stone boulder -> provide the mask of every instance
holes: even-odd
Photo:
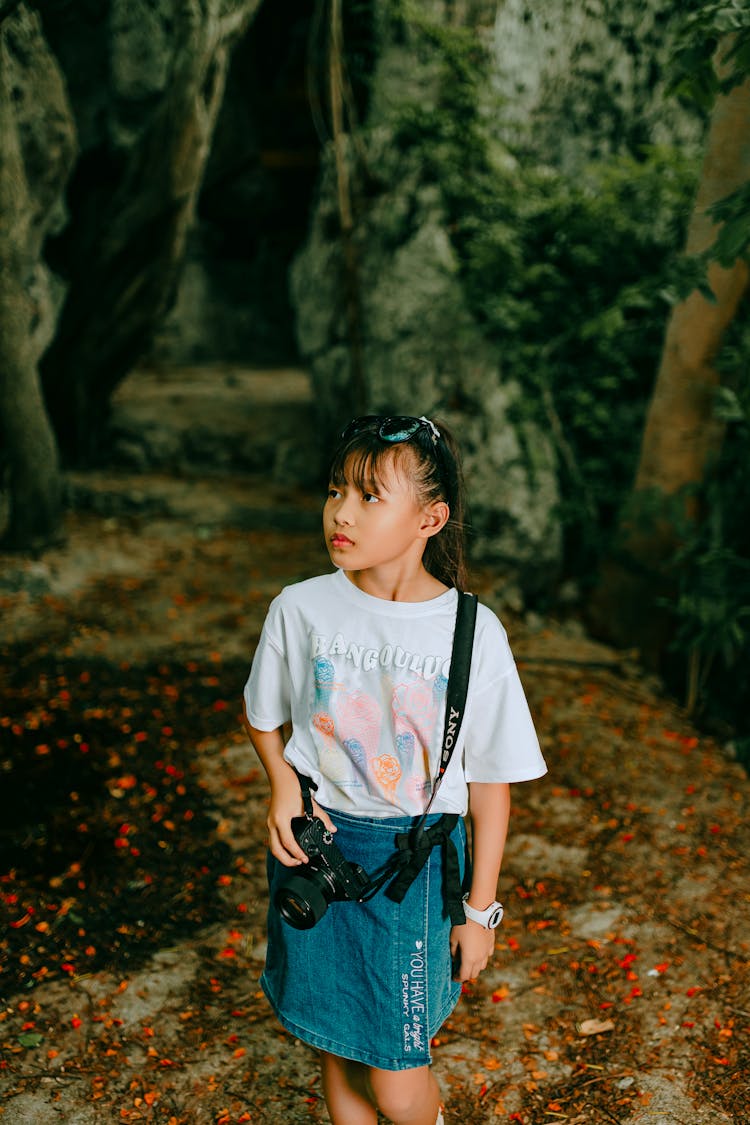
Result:
[[[330,441],[347,417],[357,410],[425,414],[443,420],[455,433],[463,451],[469,498],[473,559],[494,565],[531,595],[549,587],[558,572],[562,551],[555,449],[550,436],[532,422],[519,420],[520,386],[503,376],[502,356],[469,311],[461,284],[460,263],[450,236],[449,222],[439,185],[431,182],[419,154],[394,143],[400,102],[394,90],[434,102],[438,89],[434,64],[401,37],[390,39],[385,29],[373,80],[370,112],[358,139],[372,177],[356,225],[356,280],[364,396],[356,394],[347,314],[347,279],[341,243],[334,153],[325,153],[317,203],[313,213],[309,238],[291,270],[291,289],[301,355],[311,371],[321,433]]]
[[[670,68],[677,35],[684,25],[685,4],[678,0],[587,0],[587,4],[571,4],[569,0],[548,0],[543,6],[531,0],[509,0],[497,5],[491,37],[494,90],[502,107],[497,127],[499,137],[544,162],[574,174],[583,170],[589,161],[615,154],[641,155],[645,146],[694,146],[702,137],[706,116],[696,107],[669,95]]]

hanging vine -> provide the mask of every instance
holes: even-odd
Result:
[[[356,219],[352,170],[365,162],[361,144],[357,136],[355,102],[347,74],[344,39],[343,15],[341,0],[319,0],[311,29],[311,48],[308,69],[308,92],[314,123],[321,140],[332,144],[335,163],[337,211],[341,238],[343,295],[349,352],[350,402],[354,413],[366,412],[368,400],[364,363],[360,269],[356,235]],[[330,115],[330,131],[316,82],[317,65],[312,45],[322,39],[325,34],[325,68]]]

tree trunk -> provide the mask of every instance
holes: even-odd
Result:
[[[695,493],[720,455],[724,430],[713,414],[713,401],[720,381],[714,363],[727,329],[748,286],[748,265],[738,259],[730,269],[712,262],[707,275],[716,300],[712,303],[697,290],[675,307],[668,322],[663,353],[645,423],[639,462],[632,492],[624,506],[613,553],[602,569],[599,585],[592,600],[591,619],[594,630],[620,644],[636,646],[647,664],[658,668],[671,635],[670,617],[655,604],[659,596],[669,597],[675,582],[669,566],[684,536],[684,528],[701,517]],[[713,111],[697,198],[687,234],[686,254],[700,254],[714,243],[717,229],[707,212],[712,205],[750,180],[750,79],[717,100]]]
[[[65,184],[74,149],[73,130],[59,73],[43,42],[37,17],[21,6],[0,27],[0,419],[2,423],[9,498],[9,517],[2,546],[13,549],[36,550],[58,539],[61,508],[61,482],[56,444],[43,401],[37,363],[54,323],[46,271],[40,265],[41,246]],[[38,103],[31,111],[17,82],[19,65],[31,74]],[[38,160],[43,152],[44,172],[32,189],[26,174],[29,161]]]
[[[173,299],[223,93],[231,47],[258,8],[260,0],[149,2],[130,0],[109,0],[110,19],[91,28],[108,60],[107,111],[101,113],[96,127],[103,130],[88,137],[70,194],[71,221],[61,250],[69,286],[55,339],[42,364],[45,395],[63,456],[68,463],[86,464],[94,460],[103,436],[111,393],[148,348]],[[49,24],[50,35],[63,37],[57,48],[64,56],[68,74],[77,65],[76,36],[81,27],[64,20],[59,28]],[[143,66],[134,56],[140,24],[155,19],[154,34],[160,38]],[[91,118],[90,101],[102,95],[83,81],[76,89],[76,116]]]

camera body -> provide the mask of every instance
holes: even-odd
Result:
[[[312,928],[323,916],[331,901],[359,901],[370,887],[370,879],[362,867],[346,860],[336,845],[332,834],[318,817],[303,816],[292,818],[291,825],[295,838],[310,860],[302,869],[296,869],[277,889],[274,896],[274,905],[286,922],[299,930]]]

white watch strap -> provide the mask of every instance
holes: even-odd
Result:
[[[463,905],[465,916],[475,922],[487,929],[494,929],[498,927],[503,917],[503,905],[495,900],[489,907],[482,911],[477,910],[469,905],[467,901],[468,893],[463,896]]]

